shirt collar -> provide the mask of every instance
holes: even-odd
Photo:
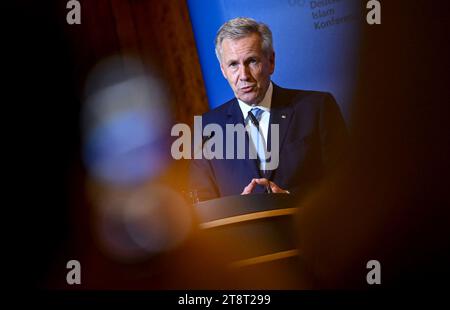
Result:
[[[253,107],[257,107],[267,112],[270,112],[271,102],[272,101],[273,85],[271,81],[270,80],[269,86],[263,99],[259,104],[255,105],[250,105],[244,102],[239,99],[237,99],[241,110],[245,119],[248,114],[248,113]]]

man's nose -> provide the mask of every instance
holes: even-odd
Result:
[[[249,67],[245,65],[243,65],[240,67],[239,78],[240,80],[245,81],[249,80],[249,79],[251,75],[249,71]]]

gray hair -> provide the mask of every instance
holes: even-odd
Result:
[[[273,44],[272,33],[268,26],[264,23],[258,22],[251,18],[246,18],[238,17],[240,18],[235,18],[228,21],[221,26],[216,35],[215,42],[215,50],[216,56],[221,63],[221,57],[222,49],[221,45],[224,39],[228,39],[235,40],[248,36],[254,33],[259,34],[262,40],[262,49],[265,54],[268,55],[273,52]]]

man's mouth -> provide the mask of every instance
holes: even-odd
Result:
[[[253,91],[253,90],[255,86],[253,85],[248,85],[250,86],[245,86],[240,88],[241,91],[245,93]]]

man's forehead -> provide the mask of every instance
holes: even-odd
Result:
[[[235,39],[229,38],[225,38],[222,42],[222,50],[224,51],[233,52],[237,52],[246,50],[246,49],[258,51],[261,49],[261,39],[259,35],[257,34],[250,34],[250,35],[243,37]]]

